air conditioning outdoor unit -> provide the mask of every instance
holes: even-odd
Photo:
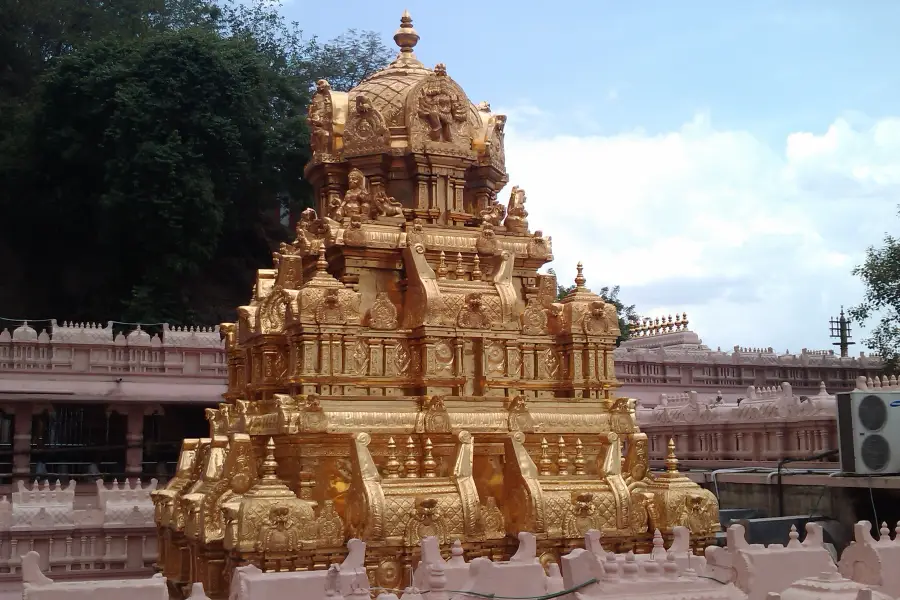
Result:
[[[848,393],[837,394],[837,422],[841,472],[862,475],[883,475],[900,473],[900,389],[895,388],[883,390],[878,388],[858,389]]]

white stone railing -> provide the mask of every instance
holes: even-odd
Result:
[[[759,388],[749,387],[744,400],[733,403],[718,401],[718,395],[709,394],[701,397],[696,391],[660,398],[660,404],[652,407],[638,407],[636,412],[639,426],[648,437],[650,460],[660,461],[665,458],[667,441],[672,437],[676,443],[676,452],[681,460],[692,461],[690,467],[717,466],[724,462],[755,464],[777,461],[783,458],[801,458],[836,448],[836,402],[821,383],[818,395],[797,396],[788,382],[778,387]]]
[[[106,577],[114,573],[137,575],[150,572],[158,553],[150,491],[156,487],[155,479],[147,486],[114,484],[110,489],[97,481],[98,498],[96,502],[84,508],[75,508],[74,481],[64,488],[60,483],[36,482],[30,486],[20,483],[10,502],[5,496],[0,499],[0,581],[21,576],[22,555],[32,551],[39,552],[41,568],[60,577]]]
[[[224,343],[220,338],[218,327],[204,328],[171,327],[163,324],[161,334],[151,335],[139,326],[126,333],[115,334],[112,321],[104,326],[94,323],[77,324],[67,323],[60,325],[53,321],[49,328],[39,332],[27,323],[16,328],[11,332],[7,329],[0,331],[0,371],[50,371],[68,373],[151,373],[224,377],[226,373]]]

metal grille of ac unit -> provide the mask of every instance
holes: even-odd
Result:
[[[887,440],[881,435],[875,434],[867,437],[863,442],[860,449],[860,457],[865,466],[874,471],[880,471],[885,468],[889,461],[891,456],[890,446]]]
[[[861,401],[858,408],[859,421],[868,431],[876,431],[881,429],[887,423],[887,407],[883,399],[875,395],[867,395]]]

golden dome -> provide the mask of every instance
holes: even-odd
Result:
[[[413,50],[420,39],[408,11],[404,11],[399,28],[393,38],[401,51],[390,65],[368,77],[347,93],[332,91],[326,81],[319,81],[309,109],[309,120],[312,131],[313,158],[310,165],[339,162],[356,157],[384,154],[401,155],[409,152],[460,157],[474,163],[493,166],[505,174],[502,139],[505,116],[492,114],[487,103],[473,104],[462,89],[447,73],[446,67],[442,63],[429,70],[416,56]]]

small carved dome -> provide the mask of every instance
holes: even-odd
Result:
[[[467,158],[473,163],[492,165],[505,174],[502,136],[506,118],[502,115],[491,114],[488,103],[473,104],[462,89],[448,74],[445,66],[439,63],[432,70],[424,66],[413,51],[419,39],[408,11],[404,12],[394,39],[400,49],[397,57],[388,67],[371,75],[347,93],[332,91],[325,80],[319,81],[309,109],[309,120],[312,131],[313,158],[311,163],[333,162],[358,156],[388,153],[422,152]]]

